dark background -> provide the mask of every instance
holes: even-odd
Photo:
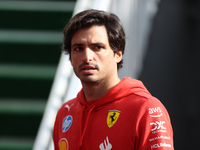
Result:
[[[145,85],[152,95],[160,99],[167,109],[171,118],[171,120],[174,132],[174,140],[175,150],[195,150],[199,149],[200,133],[200,57],[200,0],[161,0],[159,4],[158,11],[154,19],[151,33],[146,55],[144,62],[144,67],[139,78],[143,81]]]

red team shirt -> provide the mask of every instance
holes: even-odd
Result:
[[[59,109],[55,122],[53,133],[53,137],[55,150],[131,150],[173,150],[173,133],[169,116],[167,111],[160,101],[151,95],[144,86],[141,81],[129,78],[124,78],[121,82],[100,99],[91,104],[87,103],[84,97],[83,89],[78,93],[77,97],[67,102]]]

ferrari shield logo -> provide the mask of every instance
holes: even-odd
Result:
[[[114,124],[115,124],[119,117],[121,111],[117,110],[109,110],[107,118],[107,124],[110,129]]]

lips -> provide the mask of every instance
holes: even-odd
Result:
[[[87,75],[91,75],[95,73],[97,70],[97,68],[95,66],[91,65],[82,65],[80,68],[80,70],[83,74]]]
[[[83,66],[79,69],[84,70],[91,70],[92,68],[92,70],[96,69],[96,67],[89,65],[85,65]]]

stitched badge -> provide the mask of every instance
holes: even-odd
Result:
[[[115,124],[118,119],[121,112],[122,111],[116,110],[109,110],[107,117],[107,124],[110,129],[114,124]]]

